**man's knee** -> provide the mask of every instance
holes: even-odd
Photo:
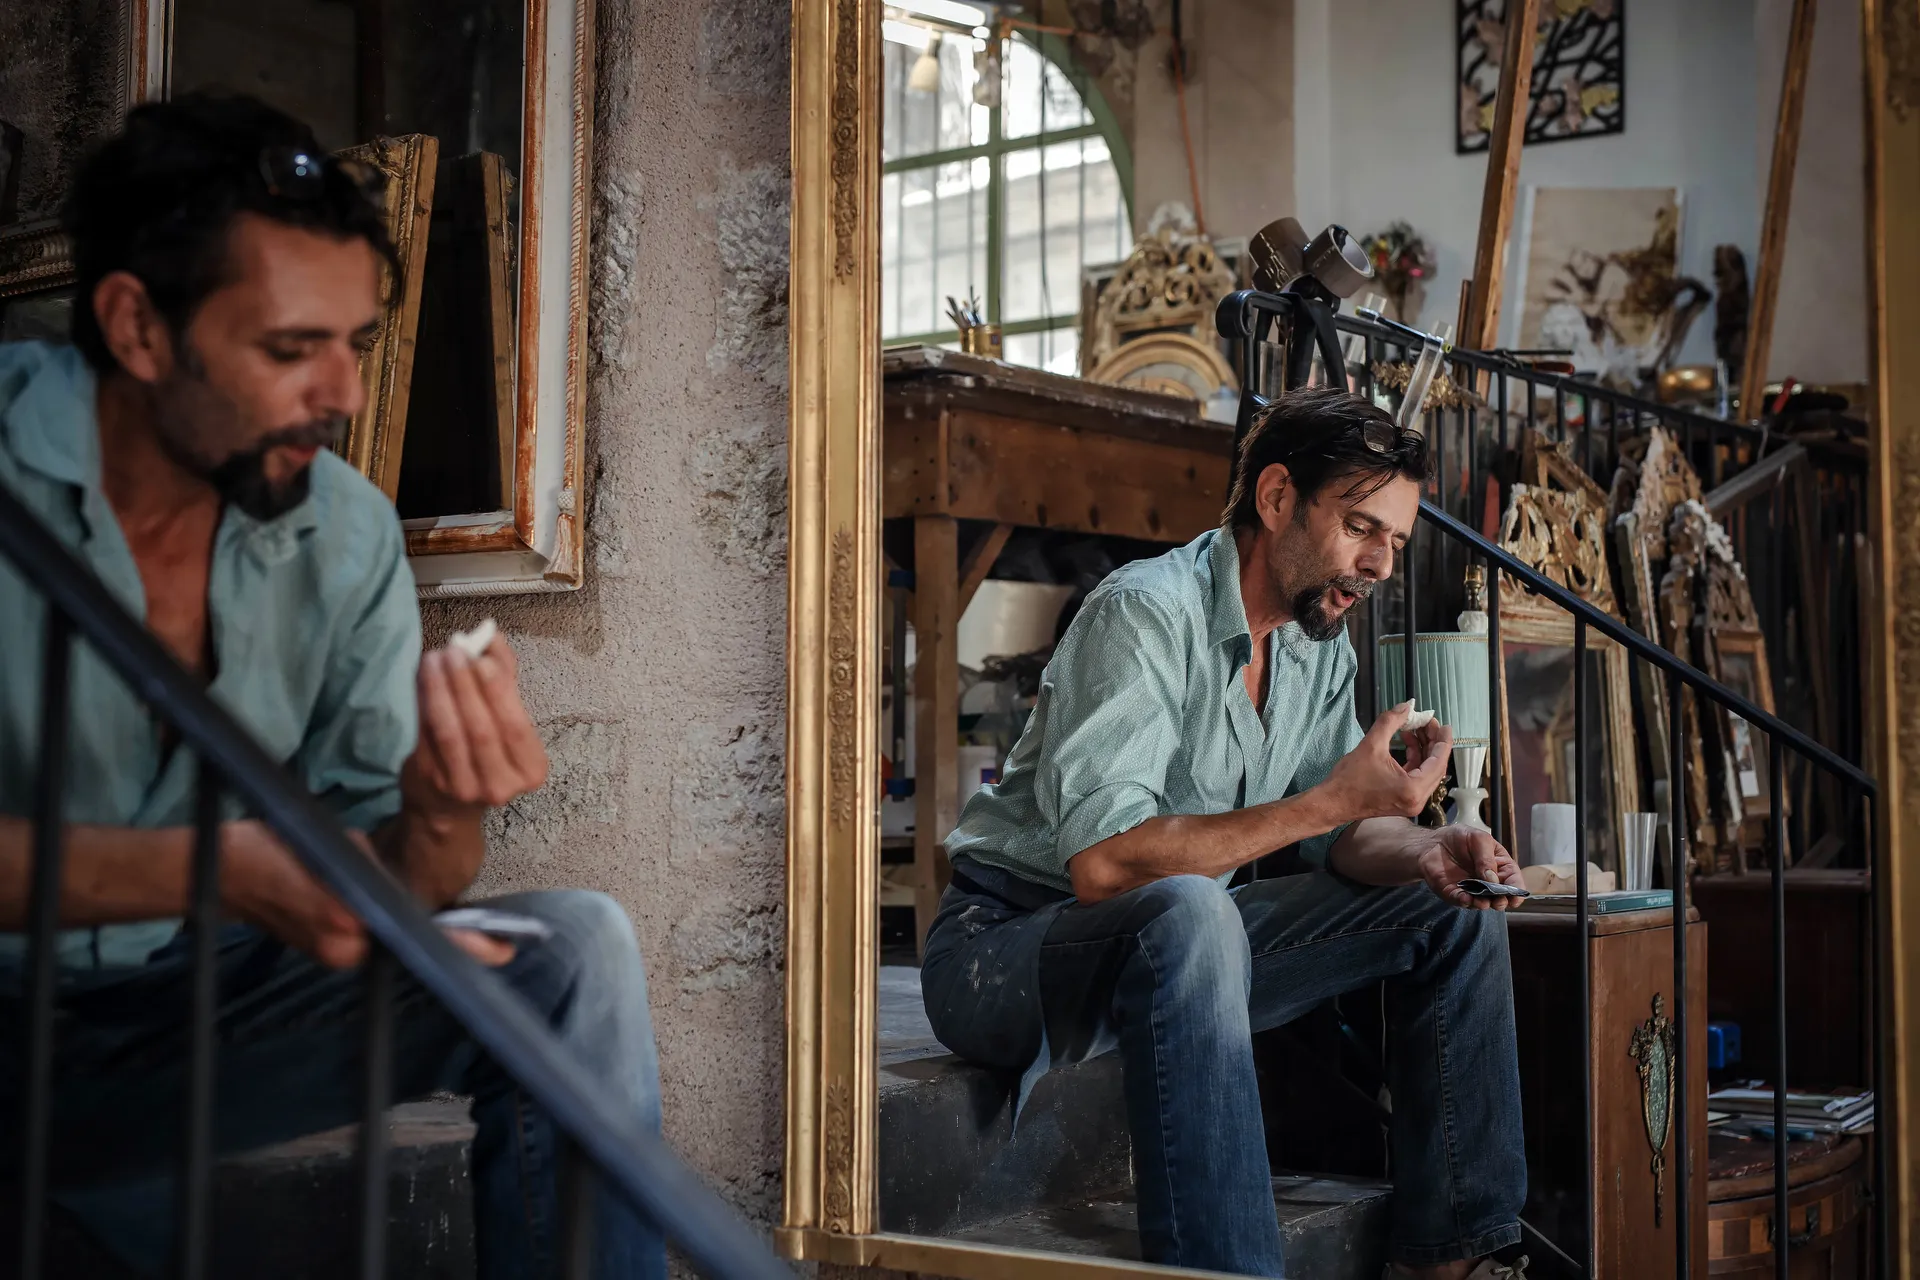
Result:
[[[486,905],[500,910],[532,916],[548,926],[552,935],[533,949],[534,954],[567,988],[582,990],[598,1000],[634,1002],[644,1011],[646,998],[645,976],[634,928],[624,908],[608,894],[584,890],[554,890],[527,893],[489,901]]]
[[[1200,875],[1179,875],[1157,880],[1132,892],[1139,894],[1139,918],[1135,930],[1156,966],[1168,969],[1202,967],[1228,972],[1246,972],[1250,967],[1250,950],[1243,921],[1231,895],[1218,882]]]

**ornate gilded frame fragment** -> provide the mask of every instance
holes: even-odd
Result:
[[[372,344],[360,361],[368,393],[366,404],[351,423],[343,451],[344,457],[392,498],[397,494],[427,244],[439,150],[438,140],[430,135],[417,134],[383,138],[339,152],[340,158],[376,171],[384,181],[385,223],[399,267],[398,279],[390,269],[382,269],[383,313]]]
[[[1586,487],[1558,490],[1516,482],[1502,521],[1500,544],[1530,566],[1607,613],[1618,616],[1604,549],[1604,510]],[[1576,640],[1573,616],[1506,579],[1500,593],[1501,661],[1495,666],[1495,711],[1500,720],[1500,803],[1508,832],[1518,832],[1513,781],[1513,709],[1510,703],[1507,650],[1513,646],[1574,647]],[[1619,814],[1640,809],[1640,788],[1629,694],[1629,654],[1606,637],[1589,631],[1587,645],[1604,665],[1602,698],[1588,713],[1603,718],[1610,758],[1589,761],[1589,768],[1605,770],[1610,827],[1617,827]]]

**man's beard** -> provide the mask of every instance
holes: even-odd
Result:
[[[209,441],[240,434],[240,413],[229,397],[204,380],[204,365],[183,341],[180,368],[157,392],[155,414],[158,437],[165,452],[184,469],[211,485],[224,503],[231,504],[258,521],[270,521],[300,506],[310,494],[311,467],[302,467],[289,478],[275,483],[266,473],[266,454],[275,447],[292,446],[336,448],[346,432],[347,419],[336,415],[270,431],[252,442],[249,448],[209,457]]]
[[[1332,639],[1344,628],[1347,610],[1334,611],[1329,598],[1331,591],[1336,588],[1354,597],[1356,603],[1372,594],[1373,582],[1369,579],[1357,576],[1339,575],[1296,593],[1292,601],[1292,616],[1308,639],[1319,643]]]

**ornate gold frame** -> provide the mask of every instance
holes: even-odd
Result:
[[[776,1242],[789,1257],[958,1277],[1112,1277],[1166,1274],[1160,1267],[875,1233],[877,853],[877,739],[867,731],[877,694],[879,563],[877,537],[879,427],[877,207],[878,0],[793,0],[792,167],[788,807],[787,1134],[784,1211]],[[1869,79],[1870,255],[1876,371],[1873,576],[1875,768],[1882,780],[1877,941],[1890,980],[1878,995],[1892,1074],[1881,1097],[1881,1133],[1895,1137],[1896,1190],[1894,1274],[1911,1278],[1916,1196],[1916,1056],[1905,1048],[1920,1017],[1920,954],[1904,946],[1920,924],[1920,719],[1895,716],[1896,697],[1920,703],[1920,362],[1895,358],[1920,339],[1920,167],[1920,9],[1910,0],[1865,0],[1863,30]]]
[[[405,522],[408,552],[421,597],[489,595],[575,590],[582,584],[584,496],[582,487],[595,33],[594,0],[526,0],[523,128],[517,326],[511,501],[500,510]],[[169,90],[173,0],[127,0],[124,32],[128,103],[164,97]]]
[[[343,450],[344,457],[393,499],[397,492],[425,267],[424,260],[439,152],[438,140],[430,135],[416,134],[402,137],[384,137],[339,152],[340,157],[377,170],[385,180],[385,223],[400,267],[398,280],[389,269],[382,272],[385,307],[373,344],[362,359],[362,373],[368,384],[368,401],[352,421]]]

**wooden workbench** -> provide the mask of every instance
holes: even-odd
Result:
[[[1202,419],[1193,401],[1090,382],[927,346],[883,353],[883,518],[911,523],[914,577],[912,612],[917,647],[914,889],[917,943],[923,944],[948,873],[939,839],[955,823],[958,720],[958,673],[954,649],[959,618],[1016,526],[1180,543],[1218,524],[1227,498],[1233,427]],[[991,523],[962,554],[958,532],[962,519]]]

